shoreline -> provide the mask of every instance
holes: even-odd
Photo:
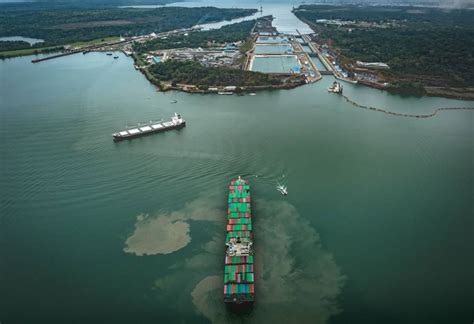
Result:
[[[395,88],[389,89],[381,85],[363,81],[359,81],[358,84],[372,88],[385,91],[402,96],[428,97],[432,97],[468,101],[474,101],[474,88],[454,88],[432,87],[424,87],[426,93],[422,95],[410,94],[405,94],[399,91]],[[180,91],[188,93],[203,94],[217,94],[218,91],[212,91],[201,89],[199,89],[199,85],[183,85],[174,87],[170,86],[163,87],[164,85],[159,81],[154,79],[154,77],[148,72],[146,68],[138,68],[137,70],[144,75],[146,79],[160,91],[164,92],[169,91]],[[234,92],[235,94],[266,90],[286,90],[293,89],[306,84],[307,83],[303,82],[279,85],[254,86],[250,87],[245,86],[241,86],[239,92]],[[50,52],[45,52],[21,54],[9,57],[3,57],[0,51],[0,59],[12,59],[19,57],[31,55],[60,53],[64,51],[56,51]],[[136,65],[137,59],[134,55],[130,56]],[[118,37],[112,37],[104,42],[107,42]],[[94,43],[99,40],[94,40],[89,43]],[[97,53],[102,51],[93,51]]]
[[[175,86],[169,85],[158,80],[145,68],[138,68],[136,70],[143,74],[148,81],[153,85],[157,87],[157,91],[161,92],[174,91],[178,91],[187,93],[198,94],[217,94],[222,91],[227,91],[221,86],[205,86],[211,88],[216,88],[219,90],[215,91],[216,90],[201,89],[199,85],[179,84]],[[286,90],[293,89],[306,84],[302,79],[300,83],[295,83],[276,85],[250,86],[237,86],[236,90],[232,91],[232,94],[249,93],[257,91],[270,90]],[[137,59],[135,55],[131,56],[135,64]]]
[[[408,94],[398,91],[394,87],[391,91],[386,87],[377,84],[373,84],[366,82],[358,82],[357,84],[384,91],[401,96],[428,97],[433,97],[469,101],[474,101],[474,90],[463,92],[464,89],[456,88],[439,88],[433,87],[426,93],[422,95]],[[223,88],[218,91],[214,91],[199,89],[200,85],[195,85],[183,84],[176,86],[167,85],[157,80],[150,74],[146,68],[138,68],[136,70],[143,74],[150,83],[157,87],[158,91],[162,92],[171,91],[178,91],[197,94],[216,94],[220,91],[225,91]],[[239,86],[239,91],[232,91],[236,94],[241,93],[246,93],[265,90],[289,90],[308,84],[303,81],[296,83],[277,85],[255,86],[250,87],[244,86]],[[132,56],[135,65],[136,61],[135,55]],[[322,76],[317,80],[319,81],[324,78]],[[213,86],[208,86],[209,88],[213,88]]]
[[[468,86],[463,88],[443,87],[439,87],[424,85],[422,84],[423,94],[407,93],[398,87],[388,87],[381,84],[362,80],[357,80],[357,84],[360,84],[368,87],[386,91],[395,94],[402,96],[430,97],[434,97],[452,99],[470,101],[474,101],[474,86]],[[314,23],[302,17],[301,18],[297,16],[300,20],[310,26],[314,33],[316,33]],[[400,79],[389,80],[396,82],[402,80]],[[348,81],[341,78],[339,78],[343,81]]]
[[[427,97],[445,98],[450,99],[469,101],[474,101],[474,88],[451,88],[424,86],[423,88],[425,93],[420,95],[416,94],[405,93],[398,88],[394,87],[390,88],[379,84],[365,81],[359,81],[358,84],[372,88],[389,92],[390,93],[402,96]]]
[[[81,41],[70,44],[52,45],[53,46],[37,47],[38,48],[33,47],[22,49],[6,51],[0,51],[0,59],[9,59],[19,57],[32,55],[49,54],[61,52],[65,51],[66,46],[74,47],[78,47],[78,50],[80,50],[84,47],[92,46],[105,45],[111,41],[115,41],[120,39],[120,36],[111,36],[107,37],[94,39],[87,41]]]

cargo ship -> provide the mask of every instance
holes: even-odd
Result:
[[[150,122],[144,125],[140,125],[134,128],[122,131],[112,134],[114,141],[118,141],[144,136],[150,134],[183,127],[186,125],[186,121],[182,117],[180,114],[175,113],[171,120],[172,121],[168,121]]]
[[[224,272],[224,302],[229,306],[236,306],[239,308],[252,306],[255,299],[254,266],[252,223],[252,217],[250,190],[249,182],[243,179],[239,176],[237,180],[232,181],[229,187],[227,216],[226,237],[226,246]]]

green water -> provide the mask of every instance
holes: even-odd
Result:
[[[256,42],[258,44],[279,44],[283,43],[288,42],[288,38],[287,37],[275,36],[258,36]]]
[[[317,57],[310,57],[310,59],[316,66],[320,71],[327,71],[326,67],[324,65],[321,60]]]
[[[298,66],[298,61],[296,55],[278,55],[280,56],[254,57],[254,59],[251,68],[252,71],[267,73],[289,73],[293,67]]]
[[[229,322],[372,323],[472,323],[473,280],[473,113],[468,111],[441,112],[436,117],[422,120],[396,117],[354,108],[340,97],[325,91],[334,79],[327,77],[317,83],[286,91],[259,92],[256,96],[191,95],[177,92],[159,93],[134,68],[131,60],[121,55],[116,61],[102,53],[88,53],[31,65],[29,56],[0,62],[0,183],[0,322],[5,323],[97,322],[102,323]],[[255,220],[257,302],[254,311],[243,319],[227,313],[222,304],[223,255],[227,184],[239,174],[251,180]],[[473,103],[436,98],[404,98],[369,88],[344,84],[345,94],[359,102],[403,112],[427,112],[442,106],[472,106]],[[187,121],[187,128],[114,144],[111,134],[129,124],[170,117],[177,110]],[[274,187],[278,179],[288,185],[289,195],[283,198]]]
[[[255,48],[254,53],[257,54],[285,54],[292,53],[293,49],[291,45],[287,44],[283,45],[281,44],[277,44],[279,45],[256,45]]]

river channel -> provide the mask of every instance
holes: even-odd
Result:
[[[256,96],[193,95],[179,92],[161,93],[133,68],[133,61],[120,53],[117,61],[102,53],[72,55],[34,65],[30,56],[0,61],[0,265],[0,322],[10,323],[83,321],[87,322],[242,322],[222,306],[222,274],[227,184],[239,174],[251,181],[254,205],[257,287],[257,302],[253,312],[243,320],[253,323],[460,323],[472,321],[473,255],[473,111],[441,112],[429,119],[410,119],[355,108],[339,96],[326,91],[334,78],[326,76],[319,82],[290,90],[258,92]],[[401,112],[428,113],[439,107],[472,107],[472,103],[441,98],[403,97],[358,85],[344,84],[345,95],[360,103]],[[125,126],[171,116],[176,110],[188,121],[184,129],[114,144],[111,134]],[[274,188],[278,180],[288,185],[289,195],[283,198]]]

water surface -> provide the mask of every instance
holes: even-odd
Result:
[[[327,70],[325,66],[322,62],[318,57],[314,57],[310,56],[310,60],[315,64],[318,69],[318,70],[322,71],[326,71]]]
[[[305,52],[310,53],[312,52],[311,48],[307,45],[303,45],[302,47]]]
[[[26,37],[18,36],[11,36],[9,37],[0,37],[0,41],[22,41],[27,42],[31,45],[35,45],[33,44],[44,42],[44,40],[40,39]]]
[[[264,57],[256,56],[253,61],[250,70],[254,71],[266,73],[289,73],[293,67],[299,67],[298,61],[296,55],[278,55],[276,56],[270,56]]]
[[[132,60],[122,55],[116,61],[102,53],[76,54],[32,65],[30,56],[0,61],[0,183],[0,311],[2,323],[61,322],[180,322],[239,321],[223,309],[221,287],[227,184],[239,174],[251,181],[255,209],[257,277],[257,305],[245,322],[354,323],[465,323],[472,321],[473,247],[472,199],[473,179],[473,112],[441,112],[436,117],[422,120],[396,117],[354,108],[340,97],[325,91],[334,79],[325,76],[321,82],[286,91],[265,91],[253,96],[192,95],[174,92],[160,93],[135,69]],[[344,84],[345,94],[362,103],[402,112],[431,112],[434,108],[446,106],[472,106],[472,103],[438,98],[401,97],[365,87]],[[114,144],[110,134],[128,125],[171,116],[177,110],[188,121],[185,129]],[[283,197],[274,188],[278,180],[289,187],[289,196]]]
[[[285,54],[292,53],[293,49],[291,45],[287,44],[269,45],[263,45],[259,44],[261,45],[256,45],[255,48],[254,53],[257,54]]]
[[[304,34],[312,33],[311,28],[306,24],[300,21],[291,11],[293,7],[293,4],[285,1],[275,1],[269,2],[245,0],[240,1],[232,0],[205,0],[203,1],[185,1],[168,4],[165,6],[192,7],[196,7],[211,6],[221,8],[245,8],[262,9],[262,11],[246,18],[240,18],[237,20],[231,21],[231,23],[250,19],[254,19],[261,16],[272,15],[274,16],[273,26],[275,26],[280,33],[291,34],[297,34],[297,31]],[[153,8],[162,7],[162,5],[137,5],[135,6],[127,6],[125,7],[144,8]],[[225,21],[224,23],[213,24],[212,27],[204,26],[206,28],[217,28],[225,25]]]

